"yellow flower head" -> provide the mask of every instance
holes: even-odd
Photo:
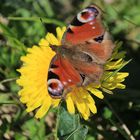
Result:
[[[61,40],[64,33],[66,29],[65,27],[61,28],[57,27],[56,30],[57,36],[55,37],[52,33],[48,33],[45,38],[41,39],[38,46],[34,46],[31,48],[27,49],[27,55],[21,57],[21,61],[23,62],[23,66],[18,70],[21,74],[20,78],[16,81],[22,88],[19,92],[19,94],[21,102],[26,104],[27,108],[27,112],[30,112],[36,109],[37,109],[36,115],[35,116],[36,118],[40,118],[44,116],[48,110],[52,107],[56,107],[60,104],[60,99],[53,99],[49,94],[47,89],[47,85],[48,71],[50,63],[52,59],[55,54],[49,46],[49,44],[56,45],[61,45]],[[85,88],[84,87],[80,87],[74,88],[71,92],[67,94],[65,100],[66,100],[67,108],[69,112],[74,114],[75,112],[75,107],[78,110],[86,121],[89,117],[91,112],[95,114],[97,110],[93,96],[95,96],[101,99],[105,98],[102,92],[103,91],[108,93],[112,93],[111,89],[112,90],[116,88],[124,89],[125,85],[120,82],[123,82],[128,75],[128,73],[124,72],[118,72],[119,68],[123,66],[126,62],[123,60],[124,54],[124,52],[118,52],[118,47],[116,47],[113,53],[111,58],[108,61],[104,67],[105,70],[103,76],[102,76],[100,85],[95,85],[94,83],[89,85]]]

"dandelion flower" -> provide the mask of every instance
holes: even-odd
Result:
[[[35,117],[37,118],[41,118],[47,113],[50,108],[53,108],[58,106],[60,102],[60,99],[55,99],[50,96],[47,89],[47,85],[48,71],[50,63],[55,53],[49,46],[50,44],[58,46],[61,45],[61,40],[64,33],[66,29],[66,27],[61,28],[57,26],[56,31],[56,36],[51,33],[48,33],[45,38],[41,39],[38,45],[27,49],[27,55],[21,57],[21,61],[23,62],[23,66],[19,69],[17,70],[19,71],[21,75],[17,82],[22,88],[19,92],[20,100],[22,103],[26,104],[27,108],[27,112],[30,112],[36,109],[36,113]],[[103,92],[104,91],[108,93],[112,93],[112,90],[117,88],[122,89],[126,88],[125,87],[124,83],[123,85],[122,83],[128,75],[128,73],[126,72],[118,72],[117,70],[121,67],[126,63],[123,59],[125,55],[125,52],[119,52],[119,47],[116,47],[112,55],[112,56],[107,62],[104,67],[105,70],[103,75],[101,79],[101,83],[98,85],[94,85],[96,84],[92,83],[86,87],[75,87],[71,92],[67,94],[65,99],[67,107],[67,110],[72,114],[74,114],[76,109],[77,109],[84,119],[87,120],[92,112],[94,115],[97,111],[97,110],[94,99],[94,95],[95,96],[101,99],[105,98],[104,97]],[[121,45],[116,45],[119,46]]]

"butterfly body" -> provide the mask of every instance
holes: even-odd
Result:
[[[68,27],[63,37],[62,44],[60,47],[51,46],[52,48],[56,53],[56,54],[52,61],[50,65],[48,81],[48,90],[50,94],[53,98],[61,98],[65,92],[66,93],[67,93],[71,91],[74,86],[86,86],[91,83],[99,83],[104,70],[103,66],[106,62],[111,56],[114,46],[113,42],[110,38],[109,33],[107,32],[102,24],[101,19],[101,11],[97,6],[93,5],[92,5],[79,12]]]

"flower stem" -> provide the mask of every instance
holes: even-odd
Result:
[[[119,132],[128,140],[136,140],[135,137],[134,137],[129,129],[119,116],[116,111],[115,111],[110,103],[105,99],[106,104],[107,104],[112,111],[112,112],[118,120],[120,122],[121,126],[121,128],[119,128],[111,119],[111,123],[116,126]],[[124,135],[122,131],[121,133],[121,129],[124,130],[125,134]]]
[[[13,81],[17,80],[17,78],[8,78],[10,79],[5,79],[1,81],[0,80],[0,84],[1,84]]]
[[[121,129],[123,128],[121,128],[111,119],[109,119],[110,123],[116,127],[120,134],[126,138],[128,140],[130,140],[128,136],[124,134],[126,133]]]
[[[57,112],[56,124],[54,134],[55,140],[58,140],[58,136],[57,135],[58,131],[59,119],[59,112],[60,108],[58,105]]]
[[[54,134],[55,140],[59,140],[58,135],[57,137],[59,124],[60,118],[60,110],[62,102],[62,100],[61,100],[58,106],[57,110],[57,114],[56,123],[55,130]]]

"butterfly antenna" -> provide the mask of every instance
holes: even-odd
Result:
[[[42,18],[40,16],[40,20],[43,26],[45,27],[45,25]],[[47,30],[46,28],[47,32],[49,31]]]
[[[41,17],[40,16],[40,20],[43,26],[45,27],[45,23]],[[52,42],[51,38],[50,33],[47,29],[46,27],[47,34],[49,37],[51,41]],[[51,48],[52,44],[49,42],[51,49],[52,47]],[[53,50],[53,49],[52,48],[52,50]]]

